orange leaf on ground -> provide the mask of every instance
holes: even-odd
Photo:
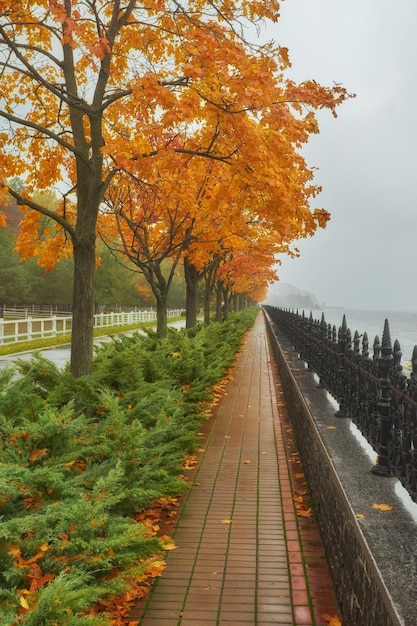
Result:
[[[326,626],[342,626],[342,622],[340,620],[337,616],[331,616],[327,614],[323,614],[323,618],[325,621]]]
[[[159,560],[160,561],[155,561],[150,564],[145,573],[152,577],[156,577],[161,575],[166,566],[166,565],[165,561]]]
[[[394,510],[395,507],[392,506],[387,504],[380,504],[374,503],[372,506],[372,508],[383,511],[390,511]]]
[[[307,506],[309,505],[300,504],[296,503],[296,507],[297,515],[301,517],[312,517],[313,513],[312,508]]]

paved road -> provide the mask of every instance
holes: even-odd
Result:
[[[64,368],[66,364],[70,359],[70,344],[62,344],[64,345],[37,350],[43,357],[51,361],[60,368]],[[34,351],[13,354],[5,356],[0,356],[0,369],[3,369],[9,366],[12,366],[16,360],[22,360],[29,361],[33,357]],[[180,320],[173,322],[169,322],[169,326],[176,328],[180,328],[184,326],[185,322],[184,320]],[[111,339],[109,336],[103,336],[95,339],[93,344],[98,345]],[[135,331],[129,331],[125,334],[131,334]]]

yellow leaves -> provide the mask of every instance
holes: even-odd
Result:
[[[14,558],[19,558],[21,554],[21,551],[19,547],[14,545],[10,545],[8,548],[7,552]]]
[[[278,49],[281,62],[282,69],[292,66],[291,65],[289,58],[289,53],[288,48],[284,47],[279,47]]]
[[[221,523],[227,525],[231,524],[232,522],[232,520],[230,519],[224,519],[220,520]]]
[[[371,507],[372,509],[384,512],[390,512],[396,509],[395,508],[395,507],[391,505],[384,503],[373,503]],[[358,513],[354,516],[358,519],[364,519],[366,516],[362,513]]]
[[[164,550],[169,551],[175,550],[177,547],[170,537],[165,537],[161,539],[163,547]]]
[[[19,603],[21,607],[27,610],[30,608],[28,602],[24,596],[19,596]]]
[[[47,453],[47,448],[43,448],[45,449],[38,449],[32,450],[28,458],[29,458],[29,461],[35,461],[43,456],[45,456]]]
[[[394,510],[395,507],[387,504],[381,503],[373,503],[372,506],[372,508],[377,510],[384,511],[390,511]]]
[[[330,220],[330,213],[329,213],[323,209],[315,209],[313,213],[314,218],[319,226],[319,227],[324,228],[329,220]]]
[[[155,560],[150,564],[146,570],[146,574],[151,577],[157,577],[161,575],[164,570],[166,566],[166,565],[165,561],[159,560]]]
[[[323,618],[325,622],[326,626],[342,626],[342,622],[340,620],[337,616],[332,616],[328,614],[323,614]]]
[[[298,516],[300,517],[309,518],[313,516],[313,513],[312,508],[307,505],[303,503],[295,503],[296,511]]]
[[[195,470],[197,463],[197,459],[196,455],[190,455],[184,462],[182,466],[184,470],[192,471],[190,470]]]
[[[172,15],[162,0],[152,0],[145,7],[138,2],[129,17],[123,7],[112,23],[111,2],[99,17],[88,2],[82,13],[73,6],[69,15],[61,1],[42,4],[28,22],[18,10],[12,12],[17,24],[14,33],[20,35],[29,59],[37,53],[27,49],[27,43],[45,48],[44,63],[37,68],[43,79],[37,86],[27,73],[7,69],[2,75],[9,111],[21,108],[23,116],[37,127],[31,136],[24,124],[12,135],[1,133],[0,168],[7,176],[24,172],[28,193],[65,181],[65,189],[75,189],[86,182],[85,172],[79,181],[80,161],[105,162],[97,180],[111,181],[104,203],[119,191],[120,179],[112,176],[116,168],[146,182],[157,201],[158,224],[149,217],[142,234],[153,260],[159,254],[165,258],[175,255],[187,236],[195,238],[190,254],[199,270],[225,249],[233,258],[224,269],[225,284],[233,285],[236,293],[263,296],[278,254],[288,252],[292,240],[315,233],[316,228],[325,226],[329,215],[320,209],[311,214],[309,199],[318,189],[311,183],[312,173],[296,150],[318,129],[314,113],[305,111],[310,108],[328,108],[332,110],[349,95],[339,86],[327,90],[311,80],[299,85],[284,79],[281,72],[291,64],[287,47],[260,46],[256,55],[236,37],[232,21],[243,14],[254,20],[263,17],[278,19],[278,1],[223,0],[217,13],[207,0],[200,1],[191,21],[185,13]],[[68,254],[67,240],[61,231],[41,231],[39,224],[26,216],[17,247],[23,259],[38,255],[40,264],[49,271],[61,254]],[[62,30],[62,45],[78,48],[71,80],[80,96],[84,120],[75,129],[64,93],[46,86],[65,84],[61,66],[47,60],[57,53],[51,46],[51,34],[57,26]],[[101,102],[90,102],[98,80],[104,79],[99,67],[106,55],[111,55],[110,74]],[[94,146],[89,120],[101,111],[103,135]],[[129,217],[136,226],[144,209],[136,196],[131,203],[139,209]],[[72,223],[74,216],[68,212],[70,195],[66,195],[65,219]],[[293,115],[285,100],[297,105],[301,116]],[[250,229],[242,216],[255,215]],[[269,240],[263,227],[254,224],[271,224]],[[105,229],[103,215],[99,216],[99,230]],[[114,33],[110,43],[103,33]],[[129,192],[120,204],[124,209]],[[206,28],[210,15],[214,21]],[[143,251],[142,240],[136,248]],[[62,218],[63,212],[53,208]]]
[[[51,547],[48,543],[44,543],[39,548],[37,552],[34,556],[27,558],[22,557],[20,547],[13,545],[8,546],[8,552],[14,560],[15,566],[20,569],[30,571],[25,573],[25,577],[29,583],[29,589],[17,590],[19,594],[19,603],[21,607],[27,611],[33,609],[36,604],[37,599],[34,592],[48,583],[53,581],[56,576],[52,573],[48,573],[44,575],[38,563],[45,555]]]

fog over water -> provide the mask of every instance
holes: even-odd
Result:
[[[358,96],[340,107],[337,120],[328,112],[319,113],[321,133],[313,137],[303,152],[309,165],[318,167],[315,182],[324,188],[314,205],[327,209],[333,216],[328,226],[313,237],[299,242],[300,258],[294,260],[283,258],[279,271],[280,280],[314,293],[320,303],[357,309],[389,311],[417,311],[416,267],[417,233],[417,206],[415,186],[417,181],[417,126],[413,117],[417,93],[417,1],[399,0],[395,3],[384,0],[285,0],[281,5],[281,19],[277,25],[270,25],[265,33],[282,46],[287,46],[293,63],[291,77],[298,81],[313,78],[322,84],[340,83]]]

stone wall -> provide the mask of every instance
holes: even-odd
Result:
[[[317,379],[298,356],[265,313],[272,347],[282,381],[288,409],[307,479],[325,549],[344,626],[417,626],[417,506],[398,489],[397,479],[376,476],[370,472],[375,460],[349,419],[335,417],[337,406],[324,389],[317,389]],[[388,504],[394,508],[387,512],[372,507],[373,503]]]

